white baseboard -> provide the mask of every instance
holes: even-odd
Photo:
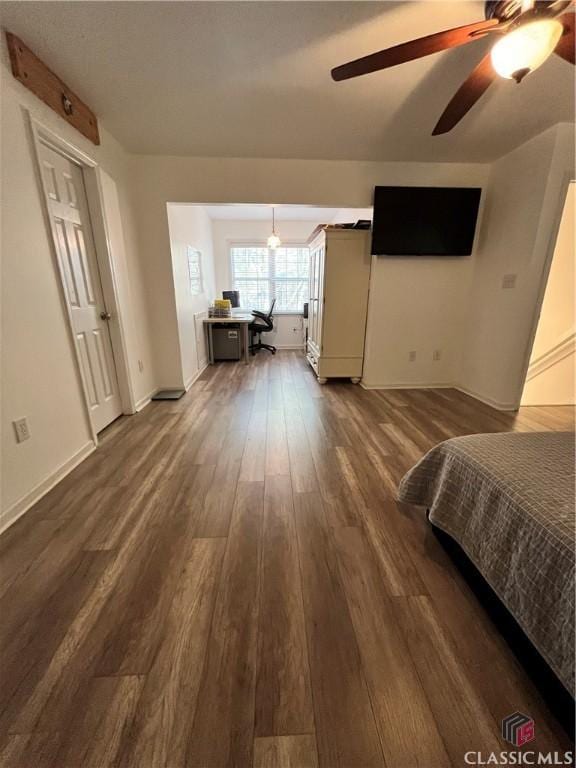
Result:
[[[460,385],[454,385],[454,389],[455,389],[497,410],[504,411],[518,411],[518,404],[498,401]]]
[[[157,390],[157,388],[154,388],[147,394],[138,400],[135,404],[136,413],[142,410],[151,402],[151,398]]]
[[[538,402],[538,404],[528,403],[521,403],[522,408],[528,408],[535,407],[533,408],[544,407],[576,407],[576,400],[566,400],[561,402]]]
[[[26,494],[6,509],[0,512],[0,534],[11,525],[54,487],[58,483],[93,452],[97,449],[94,441],[89,441],[78,451],[58,468]]]
[[[304,351],[304,346],[305,345],[302,344],[298,345],[275,345],[277,350],[299,350]]]
[[[444,389],[451,388],[461,392],[497,410],[504,411],[514,411],[518,410],[518,405],[513,403],[500,402],[457,384],[445,382],[434,382],[382,384],[375,384],[363,381],[362,380],[361,385],[364,389],[369,390],[422,389]]]
[[[202,374],[208,366],[208,360],[192,377],[191,377],[185,382],[184,387],[187,392],[195,382]]]
[[[383,384],[366,382],[362,380],[360,383],[363,388],[367,390],[374,390],[417,389],[434,389],[455,388],[454,384],[446,382],[412,382],[389,384]]]

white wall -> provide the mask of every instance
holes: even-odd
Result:
[[[373,207],[368,207],[366,208],[340,208],[333,217],[330,223],[336,224],[337,223],[346,223],[355,222],[359,220],[367,220],[372,221],[373,215]]]
[[[203,207],[168,204],[168,218],[172,261],[173,283],[177,320],[180,363],[180,378],[175,385],[187,388],[199,372],[194,314],[207,309],[215,294],[215,275],[211,221]],[[204,293],[200,295],[192,295],[189,286],[187,251],[188,245],[201,252]],[[169,386],[160,374],[160,386]]]
[[[134,377],[134,391],[139,398],[152,387],[154,379],[152,353],[148,341],[146,310],[148,301],[143,293],[136,241],[136,226],[131,212],[130,185],[132,162],[115,140],[102,129],[102,145],[96,148],[47,108],[11,76],[4,39],[1,63],[2,219],[2,341],[1,348],[2,388],[2,526],[28,506],[53,478],[90,449],[91,441],[60,285],[43,210],[26,110],[47,126],[94,158],[117,183],[123,222],[123,235],[134,304],[129,309],[134,327],[139,328],[138,349],[133,350],[133,361],[143,360],[144,372]],[[31,435],[28,441],[17,445],[11,421],[27,416]]]
[[[574,336],[576,329],[576,304],[575,300],[576,284],[576,230],[575,225],[576,183],[572,182],[569,186],[547,282],[536,334],[530,359],[529,377],[525,384],[522,396],[522,405],[574,404],[576,399],[574,360]],[[560,359],[559,353],[567,355]],[[530,377],[531,372],[536,375]]]
[[[574,126],[563,124],[551,128],[494,163],[491,169],[483,224],[471,278],[471,289],[466,308],[462,366],[458,379],[464,389],[499,408],[514,409],[519,403],[537,319],[537,312],[554,246],[568,180],[574,177]],[[516,274],[516,288],[502,289],[502,278],[508,274]]]
[[[462,327],[466,312],[466,300],[474,256],[455,258],[393,258],[373,257],[368,315],[363,384],[367,387],[451,386],[457,382],[462,336]],[[439,360],[434,360],[434,352],[439,352]],[[410,359],[410,352],[415,353],[415,360]]]
[[[179,377],[178,333],[174,294],[171,284],[170,253],[165,202],[228,203],[245,203],[313,205],[341,208],[370,208],[375,185],[484,185],[490,168],[480,164],[437,163],[405,163],[172,157],[139,156],[136,167],[135,178],[137,209],[142,235],[142,255],[150,292],[154,292],[155,300],[152,307],[154,350],[163,384],[172,387]],[[407,259],[396,269],[389,260],[379,259],[374,267],[377,284],[386,286],[390,296],[399,296],[395,283],[399,269],[403,277],[403,285],[425,283],[434,295],[437,306],[451,304],[457,289],[453,283],[465,278],[459,272],[464,268],[451,261],[439,259],[426,271],[420,270],[417,262]],[[371,336],[367,360],[371,381],[384,384],[405,379],[413,370],[403,363],[398,371],[393,369],[394,360],[380,340],[385,329],[377,327]],[[406,301],[398,300],[395,328],[419,318],[435,340],[444,332],[444,317],[438,312],[432,317],[426,306],[422,312],[417,304],[408,307]],[[451,360],[451,344],[447,344],[445,363]],[[447,377],[451,372],[438,369],[438,377]],[[441,321],[438,331],[432,325],[437,319]]]

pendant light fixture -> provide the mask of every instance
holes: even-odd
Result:
[[[272,205],[272,234],[268,237],[267,244],[268,248],[272,249],[276,249],[281,245],[281,241],[279,237],[275,231],[275,209]]]

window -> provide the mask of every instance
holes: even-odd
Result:
[[[188,245],[187,252],[188,272],[190,292],[193,296],[204,293],[203,284],[202,273],[201,252]]]
[[[241,307],[245,309],[256,309],[267,312],[273,299],[276,298],[275,313],[302,312],[304,302],[308,300],[309,258],[309,248],[301,245],[285,245],[274,250],[260,244],[233,244],[230,248],[232,287],[240,292]]]

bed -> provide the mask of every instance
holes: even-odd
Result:
[[[574,608],[575,466],[574,433],[562,432],[483,434],[450,439],[433,448],[402,479],[398,493],[400,501],[428,508],[430,522],[455,540],[515,619],[565,687],[574,697]]]

